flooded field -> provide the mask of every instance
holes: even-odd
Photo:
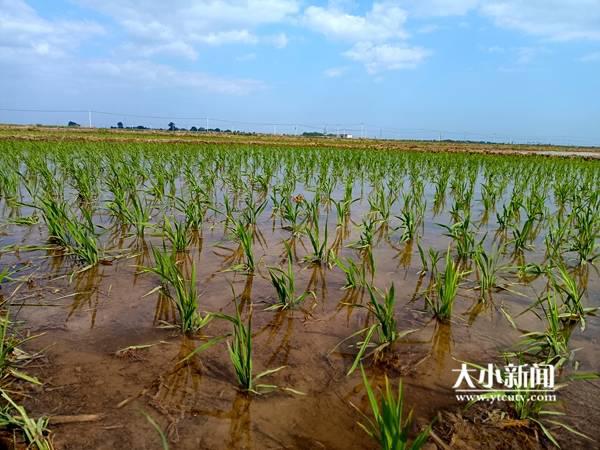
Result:
[[[3,303],[3,382],[3,445],[9,448],[106,449],[289,448],[359,449],[384,447],[363,429],[373,416],[367,386],[380,398],[387,378],[395,393],[402,380],[405,416],[413,408],[413,420],[408,426],[410,443],[424,430],[428,448],[599,448],[600,324],[594,310],[600,305],[599,247],[600,213],[600,161],[532,156],[409,152],[339,148],[159,143],[0,141],[0,293]],[[480,402],[465,410],[468,401],[458,401],[454,387],[463,361],[478,365],[547,364],[555,368],[558,400],[543,405],[525,390],[523,402]],[[25,418],[44,419],[32,434]]]

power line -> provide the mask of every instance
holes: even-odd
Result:
[[[103,116],[152,120],[187,121],[206,122],[206,129],[210,124],[224,124],[251,127],[267,127],[271,130],[280,130],[288,128],[296,134],[298,129],[313,130],[317,131],[331,129],[337,130],[337,135],[341,129],[346,134],[355,134],[365,137],[369,135],[381,137],[387,136],[404,139],[415,136],[421,139],[443,140],[444,138],[459,137],[454,140],[475,140],[505,142],[552,142],[556,143],[561,142],[581,143],[600,142],[598,137],[583,138],[579,136],[558,135],[550,136],[526,136],[507,133],[463,131],[444,130],[428,128],[408,128],[384,127],[375,124],[359,123],[322,123],[318,124],[294,122],[270,122],[239,120],[209,117],[210,115],[192,116],[139,114],[93,110],[89,109],[47,109],[25,108],[0,108],[2,112],[38,113],[51,114],[88,114],[88,121],[91,128],[92,124],[92,114]]]

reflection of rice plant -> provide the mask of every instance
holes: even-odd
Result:
[[[447,250],[445,261],[446,264],[443,272],[437,271],[435,278],[434,295],[426,295],[426,300],[429,307],[435,316],[440,320],[448,320],[451,318],[453,306],[458,290],[459,283],[462,277],[469,273],[466,271],[462,271],[460,264],[455,263],[451,256],[450,249]]]
[[[299,304],[311,295],[315,297],[314,292],[305,292],[297,297],[295,294],[295,277],[292,264],[292,257],[291,248],[288,243],[286,243],[287,255],[287,271],[277,267],[269,267],[268,270],[272,283],[276,290],[279,302],[267,309],[287,309]]]
[[[417,450],[423,447],[429,437],[430,427],[419,433],[412,443],[407,441],[412,428],[412,409],[405,418],[404,409],[404,395],[402,381],[398,386],[398,391],[395,396],[388,379],[385,375],[385,389],[378,401],[362,366],[361,367],[362,375],[373,417],[372,419],[361,412],[367,422],[358,424],[369,436],[376,440],[382,450]]]

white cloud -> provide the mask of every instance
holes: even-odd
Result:
[[[428,17],[456,15],[460,16],[473,12],[489,18],[499,27],[516,30],[546,39],[559,41],[580,40],[600,40],[600,0],[401,0],[400,5],[406,9],[411,15]]]
[[[347,67],[334,67],[326,69],[323,73],[326,77],[331,78],[338,78],[342,76],[347,70]]]
[[[463,15],[477,6],[481,2],[478,0],[401,0],[399,3],[413,14],[419,16],[433,17],[438,16],[442,16]]]
[[[87,21],[48,20],[39,16],[35,10],[22,0],[0,0],[0,55],[4,58],[29,57],[60,57],[64,56],[76,48],[81,41],[103,33],[103,28],[95,23]]]
[[[226,79],[199,72],[177,70],[173,67],[144,60],[132,60],[118,63],[109,61],[95,61],[87,64],[87,69],[93,75],[100,76],[106,81],[113,80],[118,84],[129,84],[142,85],[146,88],[166,88],[173,87],[203,89],[212,92],[227,94],[243,95],[264,88],[263,84],[259,81],[247,79]]]
[[[392,39],[403,39],[407,37],[404,27],[407,17],[406,11],[393,4],[376,2],[368,12],[363,16],[352,15],[344,12],[336,7],[330,8],[325,8],[317,6],[310,6],[305,10],[303,21],[310,28],[330,38],[353,42],[366,41],[372,41],[381,42]]]
[[[600,52],[594,52],[584,55],[578,59],[580,60],[579,61],[587,63],[600,61]]]
[[[352,60],[363,63],[370,74],[375,74],[385,70],[393,70],[414,68],[423,61],[431,53],[427,50],[419,47],[409,47],[400,45],[388,44],[374,44],[366,42],[359,42],[351,49],[344,54]]]
[[[498,26],[517,30],[549,39],[562,41],[587,39],[592,40],[600,40],[600,0],[504,0],[482,3],[480,9],[483,14],[492,18]]]
[[[265,44],[281,48],[287,46],[287,37],[284,33],[261,35],[260,27],[282,23],[297,13],[299,8],[297,0],[206,0],[194,1],[178,0],[166,2],[161,0],[147,0],[142,3],[137,0],[78,0],[84,5],[108,15],[125,30],[130,41],[129,46],[141,48],[147,55],[160,53],[181,56],[191,59],[197,58],[197,45],[256,44]],[[176,48],[171,47],[173,42],[178,43]]]
[[[404,28],[407,17],[406,11],[399,7],[397,3],[387,2],[375,2],[370,10],[363,15],[354,15],[344,12],[339,5],[335,3],[326,8],[317,6],[309,6],[304,12],[302,22],[311,29],[322,34],[331,39],[348,42],[354,45],[342,54],[349,59],[362,64],[370,74],[375,74],[385,70],[394,70],[414,68],[425,59],[429,52],[423,48],[409,46],[405,42],[408,38],[408,34]],[[325,70],[325,76],[334,77],[341,75],[338,67]]]

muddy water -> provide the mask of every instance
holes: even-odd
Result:
[[[2,265],[21,264],[23,274],[30,274],[34,281],[21,287],[12,300],[13,319],[19,321],[22,332],[40,336],[28,342],[27,349],[44,355],[27,369],[45,382],[24,403],[32,415],[100,415],[95,421],[51,426],[55,447],[69,449],[160,449],[160,439],[141,412],[149,413],[169,436],[173,449],[214,448],[310,448],[349,449],[376,448],[372,440],[356,425],[361,416],[350,404],[367,413],[367,397],[358,371],[346,378],[357,348],[336,344],[370,323],[366,309],[351,306],[367,302],[365,291],[343,290],[344,276],[338,269],[311,267],[301,261],[309,244],[307,238],[296,241],[296,288],[315,291],[316,301],[308,299],[300,309],[284,312],[264,311],[276,298],[264,266],[280,264],[283,254],[282,240],[290,236],[266,210],[258,224],[264,242],[255,241],[255,255],[262,268],[252,277],[225,271],[231,263],[221,245],[234,249],[219,220],[209,221],[184,257],[188,268],[196,263],[201,310],[232,312],[234,297],[246,311],[253,310],[254,362],[256,372],[285,365],[285,369],[272,375],[267,382],[301,391],[305,396],[281,391],[251,397],[236,390],[235,378],[224,344],[215,346],[184,363],[180,361],[207,338],[229,332],[228,324],[215,321],[203,330],[207,335],[183,338],[178,330],[163,325],[177,321],[172,304],[158,293],[145,296],[159,284],[155,276],[138,271],[143,266],[152,264],[149,247],[163,243],[160,238],[150,236],[143,242],[120,236],[103,242],[111,251],[124,253],[124,258],[72,277],[73,263],[46,250],[2,254]],[[462,284],[451,323],[441,324],[432,320],[419,293],[428,285],[429,275],[420,275],[421,265],[417,249],[398,243],[399,234],[392,230],[375,245],[376,274],[374,284],[383,289],[394,283],[397,297],[397,319],[400,330],[416,330],[394,346],[391,356],[367,369],[373,382],[382,386],[385,373],[395,382],[403,379],[408,405],[415,410],[417,425],[429,422],[439,411],[458,407],[452,388],[460,361],[499,362],[499,353],[513,347],[524,330],[542,330],[544,324],[531,312],[517,318],[520,331],[512,328],[497,306],[501,305],[515,315],[524,310],[546,286],[543,279],[520,282],[514,274],[504,273],[504,283],[510,289],[495,292],[491,303],[480,307],[472,276]],[[598,384],[583,382],[561,394],[561,405],[572,415],[572,423],[600,440],[598,407],[585,402],[598,397]],[[585,334],[575,330],[571,343],[582,371],[600,371],[600,357],[597,342],[600,332],[598,321],[591,317]],[[3,228],[2,244],[46,245],[45,226],[9,226]],[[451,223],[447,214],[434,215],[428,209],[420,245],[445,250],[450,243],[436,223]],[[594,266],[579,275],[587,284],[587,305],[599,306],[600,278]],[[359,237],[359,229],[350,221],[339,255],[357,258],[357,252],[345,246]],[[334,211],[321,210],[322,227],[328,224],[331,241],[337,232]],[[352,220],[357,224],[369,208],[364,198],[352,208]],[[542,250],[527,252],[527,262],[543,261]],[[582,448],[591,444],[559,434],[560,439]],[[150,346],[123,352],[128,346]],[[16,286],[4,286],[5,296]],[[540,237],[536,248],[544,248]]]

